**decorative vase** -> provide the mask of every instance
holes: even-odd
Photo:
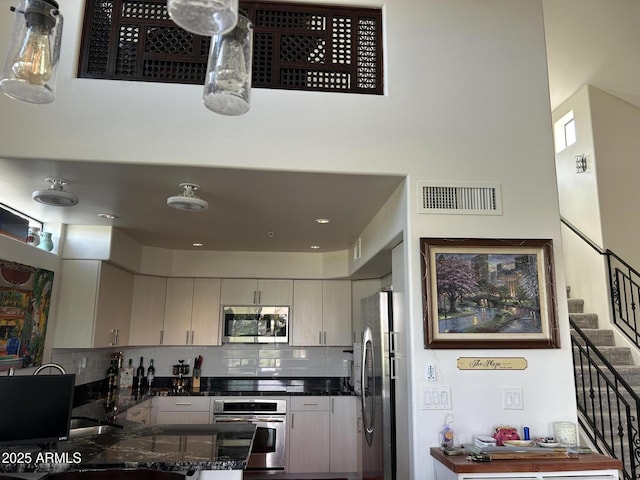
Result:
[[[53,247],[53,243],[50,232],[44,232],[44,231],[40,233],[40,241],[39,248],[40,248],[47,251],[52,251]]]
[[[40,229],[37,227],[29,227],[28,230],[27,238],[26,239],[26,243],[36,247],[39,245],[40,241]]]

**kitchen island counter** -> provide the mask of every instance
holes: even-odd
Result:
[[[33,478],[41,478],[44,474],[55,479],[55,473],[91,470],[149,470],[187,474],[193,479],[221,478],[240,479],[250,453],[256,427],[249,423],[229,424],[179,425],[165,425],[137,426],[126,428],[111,428],[105,433],[76,437],[64,442],[58,442],[53,448],[40,450],[32,447],[0,447],[0,473],[10,477],[12,473],[33,473]],[[212,472],[225,471],[228,475]]]

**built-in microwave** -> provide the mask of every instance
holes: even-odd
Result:
[[[250,343],[288,343],[289,339],[290,306],[222,306],[223,342]]]

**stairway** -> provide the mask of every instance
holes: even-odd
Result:
[[[577,400],[579,405],[586,405],[588,412],[604,412],[601,416],[597,414],[593,417],[608,441],[614,445],[613,456],[622,459],[625,466],[625,474],[620,478],[636,478],[631,471],[630,459],[630,449],[626,434],[626,416],[623,411],[620,417],[614,416],[613,422],[606,416],[611,412],[618,412],[618,401],[607,394],[607,389],[602,385],[603,381],[596,378],[582,378],[582,373],[589,370],[581,370],[578,361],[578,355],[574,354],[575,372],[577,385],[586,385],[588,393],[586,400],[584,393],[578,387]],[[584,313],[584,301],[580,299],[568,299],[568,305],[569,317],[582,331],[612,365],[635,392],[640,394],[640,367],[634,364],[630,347],[615,346],[614,330],[598,328],[598,314]],[[571,335],[579,344],[585,344],[572,328]],[[634,428],[638,428],[638,423],[632,410],[631,415],[633,419]],[[626,399],[630,399],[631,395],[623,394]],[[595,364],[603,364],[598,359]],[[612,375],[606,373],[607,377],[611,379]],[[601,388],[596,387],[601,384]]]
[[[640,366],[634,365],[630,347],[615,346],[614,330],[608,329],[600,329],[598,323],[598,315],[593,313],[584,313],[584,301],[580,299],[568,299],[569,316],[590,340],[595,344],[605,357],[616,369],[630,386],[638,387],[635,391],[640,392]],[[583,343],[580,338],[578,343]]]

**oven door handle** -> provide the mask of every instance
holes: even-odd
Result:
[[[218,418],[214,417],[214,422],[219,423],[228,422],[226,423],[237,422],[262,423],[284,423],[284,419],[264,418],[255,417],[247,418],[238,417],[230,418]]]

